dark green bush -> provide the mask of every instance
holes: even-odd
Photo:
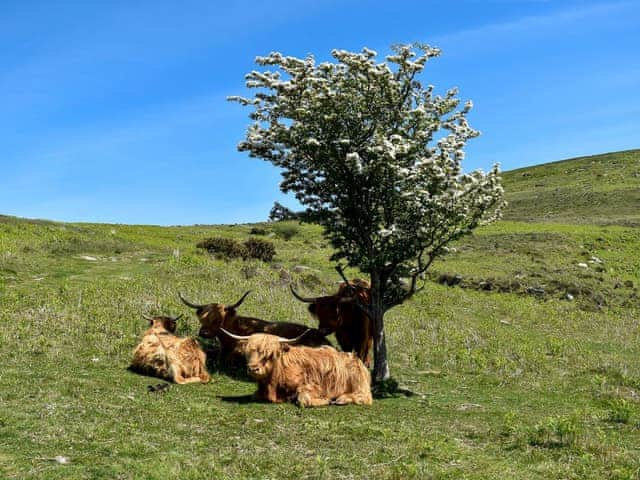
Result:
[[[276,250],[274,244],[268,241],[260,239],[255,238],[251,238],[244,242],[244,246],[247,252],[249,258],[255,258],[261,260],[265,262],[270,262],[276,254]]]
[[[258,259],[265,262],[270,262],[276,254],[275,246],[271,242],[261,239],[251,238],[243,243],[239,243],[238,241],[231,239],[219,237],[214,237],[203,240],[197,244],[197,248],[201,248],[206,250],[211,254],[217,257],[226,259],[241,258],[244,260],[251,258]]]
[[[201,248],[216,256],[229,259],[232,258],[247,258],[247,251],[245,246],[234,240],[220,237],[211,237],[202,241],[197,244],[197,248]]]
[[[267,230],[263,228],[259,227],[252,227],[250,230],[249,234],[252,235],[265,235],[267,234]]]

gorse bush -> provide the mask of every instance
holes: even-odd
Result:
[[[270,262],[276,254],[276,250],[274,244],[266,240],[259,239],[255,238],[250,238],[244,242],[244,246],[247,252],[248,258],[253,258],[261,260],[265,262]]]
[[[244,260],[251,258],[258,259],[265,262],[270,262],[276,254],[275,246],[271,242],[260,239],[251,238],[243,243],[231,239],[220,237],[213,237],[201,241],[195,246],[206,250],[211,254],[219,258],[227,259],[240,258]]]
[[[211,254],[215,256],[228,259],[235,258],[247,258],[246,248],[240,243],[231,239],[220,237],[211,237],[202,241],[197,244],[197,248],[201,248],[206,250]]]

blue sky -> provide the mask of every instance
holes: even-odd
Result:
[[[442,48],[443,55],[429,64],[421,80],[442,92],[453,86],[460,87],[460,98],[475,102],[469,123],[484,134],[468,144],[464,169],[487,168],[498,161],[505,170],[572,157],[640,147],[640,1],[600,2],[492,0],[484,1],[259,1],[223,2],[191,1],[88,2],[84,1],[35,2],[3,0],[0,8],[0,214],[69,221],[157,224],[235,223],[265,220],[274,200],[296,208],[295,201],[279,192],[280,173],[268,163],[235,151],[248,125],[248,110],[224,100],[229,95],[244,94],[244,74],[255,68],[254,57],[274,51],[326,60],[332,48],[359,50],[366,45],[384,55],[391,44],[421,41]]]

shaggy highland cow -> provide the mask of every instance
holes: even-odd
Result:
[[[175,318],[161,316],[151,317],[144,316],[150,323],[150,328],[144,332],[143,338],[134,351],[131,369],[138,372],[172,381],[178,384],[195,383],[208,383],[211,378],[206,369],[206,357],[199,344],[194,338],[182,338],[175,335],[176,323],[179,318]]]
[[[235,350],[237,344],[236,340],[228,336],[219,334],[222,328],[236,335],[246,336],[256,333],[266,333],[286,338],[294,338],[306,332],[302,343],[309,346],[332,345],[318,329],[310,329],[306,326],[300,324],[287,322],[273,322],[251,317],[239,316],[236,310],[250,292],[248,290],[234,305],[228,305],[213,303],[201,305],[192,303],[179,294],[180,298],[185,305],[195,309],[201,324],[199,335],[206,338],[218,338],[220,342],[223,356],[230,354]]]
[[[302,297],[290,286],[292,294],[299,300],[309,304],[309,312],[318,319],[320,332],[327,335],[335,333],[338,343],[344,352],[354,352],[368,368],[371,363],[370,353],[373,345],[373,321],[358,306],[358,302],[365,304],[370,304],[370,285],[366,280],[354,279],[348,282],[341,283],[336,294],[322,297]]]
[[[295,339],[286,339],[267,334],[256,334],[248,336],[236,336],[222,329],[223,333],[235,339],[244,352],[247,363],[248,373],[258,382],[258,389],[255,395],[256,399],[276,403],[287,401],[293,401],[304,407],[314,407],[332,404],[339,405],[353,404],[372,405],[371,380],[369,371],[357,357],[351,353],[339,352],[331,347],[314,348],[294,345],[302,340],[305,334]]]

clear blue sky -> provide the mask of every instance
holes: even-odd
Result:
[[[470,123],[484,134],[468,144],[465,169],[488,168],[496,161],[506,170],[570,157],[640,147],[640,1],[596,2],[495,0],[491,1],[251,1],[231,2],[195,1],[73,1],[39,2],[3,0],[0,9],[0,213],[53,220],[159,224],[235,223],[265,220],[275,199],[295,208],[296,201],[279,193],[279,172],[268,163],[235,151],[248,125],[247,109],[225,101],[226,96],[244,93],[244,74],[254,68],[254,57],[276,50],[291,55],[314,54],[319,61],[327,59],[332,48],[359,50],[365,46],[386,54],[389,44],[422,41],[441,48],[444,55],[430,63],[421,80],[441,92],[458,85],[461,98],[474,100]]]

